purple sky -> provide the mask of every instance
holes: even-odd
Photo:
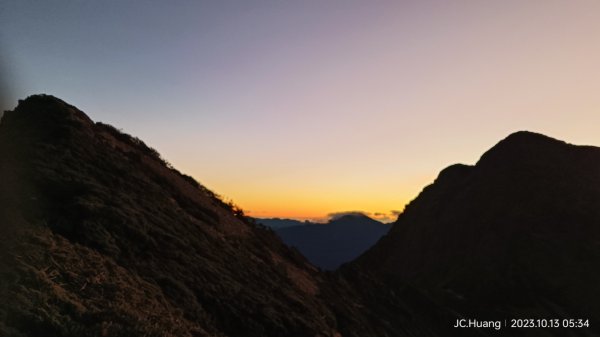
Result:
[[[143,139],[176,166],[220,194],[233,200],[255,216],[323,217],[332,212],[357,210],[390,214],[391,210],[400,210],[447,165],[457,162],[474,163],[487,148],[514,131],[528,129],[576,143],[600,145],[600,38],[600,2],[592,1],[241,1],[20,1],[4,1],[0,6],[0,73],[10,88],[5,109],[14,107],[17,99],[36,93],[54,94],[88,113],[93,119],[110,123]]]

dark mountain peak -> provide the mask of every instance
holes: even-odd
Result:
[[[37,94],[31,95],[24,99],[17,102],[21,106],[29,104],[39,104],[47,106],[54,104],[58,104],[64,106],[68,106],[73,107],[67,103],[59,98],[52,95],[41,93],[43,94]]]
[[[576,146],[532,132],[518,132],[510,135],[484,154],[476,166],[453,165],[442,171],[434,183],[426,188],[406,208],[390,232],[372,248],[352,263],[362,273],[371,272],[390,286],[401,288],[405,283],[425,290],[441,303],[465,316],[476,314],[501,317],[508,312],[526,312],[543,317],[556,309],[547,307],[547,303],[557,303],[564,313],[589,313],[590,319],[600,320],[599,291],[600,274],[587,272],[600,261],[600,252],[597,248],[600,236],[600,148],[588,146]],[[495,308],[489,309],[489,303],[494,303]]]
[[[14,109],[14,114],[18,114],[22,117],[33,117],[42,118],[45,120],[52,120],[55,122],[59,122],[78,121],[86,123],[93,124],[92,120],[82,111],[58,98],[51,95],[40,94],[30,96],[23,100],[19,100],[18,106]]]
[[[509,135],[483,154],[477,164],[476,167],[489,167],[509,166],[525,163],[532,161],[550,161],[554,158],[562,156],[564,151],[573,148],[585,148],[583,147],[576,147],[559,140],[538,133],[527,131],[519,131]],[[461,181],[474,171],[475,166],[460,164],[454,164],[447,167],[440,172],[434,183],[436,185],[446,186]]]
[[[275,229],[277,233],[288,246],[295,247],[315,265],[327,270],[334,270],[342,264],[352,260],[369,248],[390,230],[391,226],[375,220],[360,212],[346,212],[337,214],[327,223],[310,223],[284,228]]]
[[[462,164],[454,164],[447,167],[441,171],[435,181],[435,183],[441,184],[445,184],[449,182],[460,180],[470,173],[473,168],[473,166]]]
[[[519,131],[511,134],[482,155],[478,165],[497,164],[502,164],[499,162],[504,162],[504,164],[509,164],[516,161],[524,161],[526,162],[530,160],[544,157],[549,159],[556,157],[556,153],[560,155],[570,145],[565,142],[541,134],[528,131]]]
[[[258,223],[273,229],[275,230],[285,228],[297,226],[308,225],[313,223],[307,220],[303,221],[296,220],[292,219],[280,218],[255,218],[254,220]]]
[[[331,219],[330,222],[337,222],[350,221],[359,219],[360,220],[369,219],[373,220],[371,218],[364,214],[359,212],[355,212],[353,213],[349,213],[337,216]]]
[[[510,134],[504,139],[500,142],[528,142],[537,140],[540,141],[557,141],[553,138],[540,133],[530,131],[526,130],[520,130]]]
[[[77,130],[89,133],[94,123],[86,114],[75,107],[54,96],[42,94],[38,94],[19,101],[17,106],[14,110],[5,112],[2,118],[2,124],[6,132],[16,132],[24,134],[28,137],[48,139],[52,138],[55,139]]]
[[[84,331],[91,335],[132,336],[151,335],[174,336],[339,336],[340,315],[344,315],[345,336],[373,336],[382,334],[361,333],[360,327],[366,325],[364,315],[352,310],[337,313],[337,307],[348,308],[343,296],[333,294],[340,287],[332,285],[303,257],[283,244],[274,233],[254,224],[236,207],[222,201],[214,194],[161,159],[159,154],[140,140],[106,124],[94,123],[80,110],[52,96],[36,95],[21,101],[15,109],[6,113],[0,125],[0,200],[0,284],[0,336],[31,336],[48,335],[64,337],[79,335]]]
[[[334,213],[330,214],[330,220],[326,224],[350,223],[366,223],[370,222],[375,223],[380,223],[380,222],[370,217],[364,213],[360,211],[350,211],[348,212],[344,212]]]

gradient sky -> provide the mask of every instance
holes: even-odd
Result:
[[[57,1],[7,0],[0,3],[0,74],[9,88],[5,109],[14,107],[17,99],[36,93],[51,93],[82,109],[95,120],[110,123],[148,142],[175,166],[257,217],[325,218],[328,213],[353,210],[387,214],[401,209],[446,166],[458,162],[474,164],[483,152],[515,130],[532,130],[577,144],[600,145],[600,2],[591,0],[439,1]]]

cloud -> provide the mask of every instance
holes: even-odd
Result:
[[[377,220],[382,222],[387,223],[395,222],[400,214],[403,212],[399,210],[392,210],[388,212],[378,212],[372,213],[371,217]]]
[[[374,215],[373,218],[378,221],[385,223],[389,223],[395,221],[395,218],[391,217],[387,214],[381,213],[376,213],[380,215]]]
[[[328,216],[330,220],[335,220],[347,215],[362,215],[371,217],[371,214],[367,212],[361,211],[344,211],[342,212],[333,212],[328,214],[327,216]]]
[[[398,210],[392,210],[389,212],[375,212],[371,213],[371,212],[360,211],[354,210],[356,211],[351,211],[335,212],[329,213],[327,216],[330,221],[338,219],[343,216],[350,215],[363,215],[379,221],[386,223],[390,223],[396,221],[398,216],[402,212]]]

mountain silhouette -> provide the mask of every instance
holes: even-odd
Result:
[[[292,219],[278,218],[255,218],[256,222],[273,229],[274,230],[290,227],[308,225],[313,223],[309,221],[301,221]]]
[[[589,334],[592,329],[595,335],[599,334],[600,312],[600,179],[600,148],[586,146],[575,146],[532,132],[517,132],[503,140],[482,156],[475,166],[455,165],[443,170],[432,185],[426,187],[416,199],[409,204],[388,235],[344,271],[358,281],[366,274],[382,283],[384,288],[406,294],[406,288],[418,289],[439,306],[460,316],[494,319],[527,318],[589,319],[592,327],[585,332],[574,330],[551,331],[525,330],[512,332],[534,336]],[[380,308],[379,313],[385,316],[385,310]],[[387,299],[390,306],[394,299]]]
[[[0,236],[0,336],[339,336],[340,320],[344,320],[344,336],[374,336],[361,314],[342,299],[334,300],[334,288],[353,290],[343,284],[335,287],[298,253],[284,245],[273,232],[255,224],[233,205],[225,203],[190,177],[180,173],[140,140],[123,133],[108,125],[94,122],[80,110],[52,96],[36,95],[20,102],[16,109],[6,112],[0,124]],[[335,313],[335,307],[344,308],[342,313]]]
[[[0,128],[0,336],[18,337],[137,336],[187,337],[210,336],[372,337],[389,336],[600,336],[600,148],[576,146],[528,131],[512,134],[485,153],[475,166],[455,165],[447,168],[408,205],[388,233],[357,259],[332,272],[321,272],[302,255],[285,245],[273,231],[255,223],[236,206],[223,201],[192,178],[179,172],[145,143],[106,124],[94,122],[80,110],[52,96],[36,95],[19,102],[16,108],[3,114]],[[451,326],[460,318],[509,320],[513,318],[589,319],[590,328],[502,329],[456,329]]]
[[[324,224],[312,223],[280,228],[276,228],[275,231],[287,245],[297,248],[311,263],[323,269],[332,270],[337,268],[343,263],[351,261],[376,243],[392,227],[361,214],[350,214],[333,219]]]

